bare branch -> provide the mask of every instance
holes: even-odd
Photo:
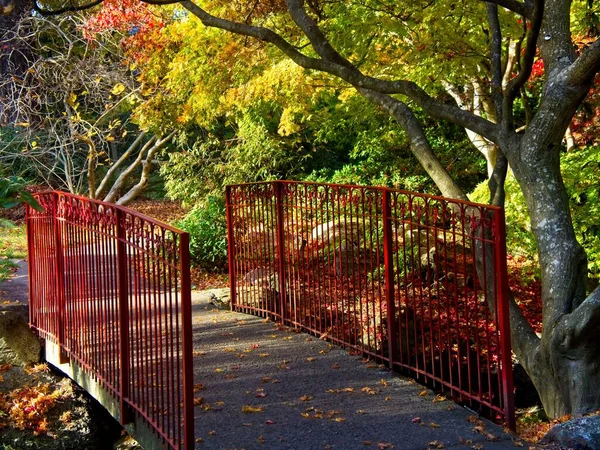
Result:
[[[382,107],[399,122],[402,127],[406,132],[410,143],[412,152],[429,175],[438,187],[444,196],[462,200],[468,200],[467,197],[435,155],[432,150],[422,128],[411,109],[405,104],[399,100],[387,95],[364,89],[358,89],[359,92],[374,103]]]
[[[139,182],[131,188],[128,192],[121,196],[117,202],[120,205],[126,205],[132,201],[140,195],[146,187],[152,168],[154,155],[161,149],[171,140],[175,133],[171,132],[166,138],[156,143],[153,147],[148,150],[147,154],[142,166],[142,171]]]
[[[491,34],[489,43],[491,66],[491,94],[494,105],[496,118],[503,118],[502,109],[503,105],[502,96],[502,35],[498,13],[498,5],[491,3],[486,3],[488,23]]]
[[[141,132],[138,136],[134,141],[117,161],[113,163],[113,164],[107,172],[102,181],[96,192],[96,198],[100,198],[103,194],[107,187],[110,180],[115,174],[117,170],[129,157],[139,146],[146,135],[146,132]]]
[[[580,57],[571,65],[567,72],[568,81],[569,85],[574,86],[589,83],[600,70],[600,39],[597,39],[593,44],[588,47],[582,52]]]
[[[519,93],[521,88],[530,77],[537,46],[537,42],[542,22],[544,9],[544,0],[534,0],[534,7],[532,15],[532,21],[527,38],[525,52],[520,67],[520,72],[508,85],[505,91],[504,104],[504,120],[507,124],[512,126],[512,107],[515,99]]]
[[[529,0],[522,2],[515,0],[483,0],[487,3],[493,3],[516,13],[526,18],[531,18],[533,14],[533,1]]]

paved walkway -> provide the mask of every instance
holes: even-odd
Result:
[[[519,445],[514,437],[488,421],[480,420],[471,412],[439,397],[410,380],[394,375],[387,370],[314,337],[279,327],[274,323],[263,319],[222,310],[210,304],[210,297],[204,293],[195,293],[193,303],[194,323],[195,379],[202,389],[197,392],[196,427],[197,448],[218,449],[385,449],[389,448],[422,450],[432,448],[470,449],[513,449]]]

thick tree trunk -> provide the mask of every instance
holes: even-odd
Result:
[[[543,333],[535,355],[517,354],[538,390],[546,413],[551,417],[585,413],[597,410],[600,403],[600,341],[597,336],[600,325],[600,289],[586,298],[587,262],[585,252],[576,238],[571,218],[569,200],[560,172],[560,145],[570,112],[564,96],[556,94],[546,96],[546,103],[539,108],[564,112],[564,128],[558,125],[562,119],[555,114],[538,115],[525,134],[518,148],[509,149],[511,167],[523,192],[530,216],[532,231],[536,238],[542,278]],[[513,339],[518,341],[521,337],[513,332]],[[581,96],[586,88],[582,87]]]

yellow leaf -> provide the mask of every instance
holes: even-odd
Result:
[[[75,93],[71,92],[68,97],[67,99],[67,103],[71,106],[74,107],[77,99],[77,95]]]
[[[126,88],[125,87],[122,83],[118,83],[111,89],[111,93],[114,95],[119,95],[124,92]]]
[[[263,406],[256,406],[248,405],[244,405],[242,408],[242,412],[245,413],[257,413],[265,411]]]

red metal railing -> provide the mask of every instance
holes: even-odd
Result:
[[[121,403],[121,421],[126,424],[136,415],[152,427],[166,447],[188,450],[194,448],[192,343],[189,257],[189,234],[123,207],[59,192],[46,192],[35,196],[44,208],[43,213],[27,208],[30,290],[30,323],[40,336],[57,344],[65,357],[70,358],[99,382]]]
[[[385,362],[395,370],[411,375],[426,384],[447,392],[456,400],[486,415],[506,421],[509,427],[514,428],[512,373],[507,300],[507,276],[503,209],[489,206],[382,188],[304,183],[281,181],[231,186],[227,187],[227,210],[232,308],[237,311],[275,318]]]

